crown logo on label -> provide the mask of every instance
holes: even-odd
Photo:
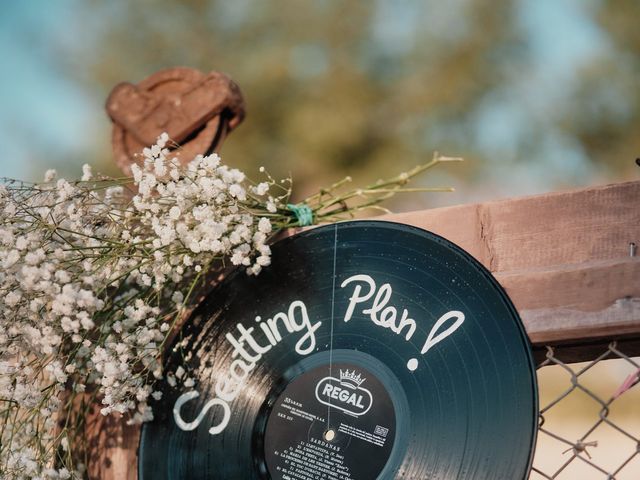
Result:
[[[366,379],[366,377],[364,378],[359,374],[356,375],[356,371],[355,370],[351,372],[347,369],[346,371],[340,370],[340,383],[344,384],[347,386],[351,386],[355,388],[359,387]]]

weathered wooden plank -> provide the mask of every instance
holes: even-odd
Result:
[[[564,342],[588,341],[594,339],[640,333],[640,262],[636,257],[613,261],[591,262],[575,266],[541,271],[521,272],[513,274],[500,273],[495,276],[505,288],[517,307],[532,342],[537,345],[543,345]]]
[[[472,254],[493,272],[528,270],[539,268],[554,268],[561,265],[617,259],[628,257],[630,241],[640,245],[640,182],[629,182],[620,184],[591,188],[563,193],[556,193],[398,214],[388,215],[383,218],[413,225],[435,232],[454,242]]]
[[[390,215],[383,218],[425,228],[454,242],[472,254],[490,270],[505,288],[519,311],[533,345],[591,343],[596,340],[619,337],[640,336],[640,257],[630,258],[630,242],[640,246],[640,181],[568,192]]]

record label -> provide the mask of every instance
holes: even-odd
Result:
[[[162,397],[153,403],[154,420],[143,425],[139,449],[139,478],[143,480],[185,479],[310,480],[423,480],[525,480],[529,474],[538,420],[536,376],[529,343],[515,308],[491,274],[469,254],[441,237],[414,227],[384,221],[353,221],[318,227],[273,244],[271,265],[255,278],[238,269],[230,274],[206,297],[180,331],[165,362],[166,381],[161,384]]]
[[[373,373],[353,364],[333,363],[330,373],[325,364],[296,377],[279,396],[268,418],[265,436],[265,457],[268,471],[274,478],[311,480],[324,479],[343,480],[377,478],[387,463],[395,437],[395,413],[392,401],[384,386]]]

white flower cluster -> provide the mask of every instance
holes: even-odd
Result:
[[[144,150],[143,167],[133,166],[133,187],[102,179],[93,179],[90,168],[85,165],[81,182],[71,183],[47,171],[46,184],[0,186],[0,394],[0,416],[16,420],[0,429],[0,472],[8,478],[68,478],[74,475],[72,467],[53,469],[59,447],[67,445],[72,433],[57,428],[62,396],[95,394],[102,401],[102,413],[128,413],[133,423],[153,418],[147,400],[160,394],[153,391],[153,379],[162,378],[160,356],[173,322],[178,318],[193,289],[215,262],[225,258],[255,274],[270,263],[270,251],[267,241],[272,231],[271,216],[278,200],[268,196],[272,181],[251,185],[241,171],[222,165],[217,155],[198,156],[186,167],[181,167],[165,147],[168,137],[163,133],[155,146]]]
[[[140,219],[139,227],[143,232],[153,231],[152,247],[158,252],[155,256],[157,261],[142,282],[149,285],[152,280],[156,286],[163,284],[166,276],[170,273],[178,278],[188,268],[193,266],[197,269],[214,257],[229,256],[233,265],[246,265],[248,274],[256,274],[270,262],[270,251],[266,241],[272,229],[271,223],[267,217],[257,218],[250,208],[255,200],[248,199],[248,192],[244,185],[246,175],[240,171],[221,164],[217,154],[206,156],[199,155],[183,170],[177,160],[166,159],[169,151],[163,148],[168,138],[162,135],[157,144],[144,150],[144,164],[142,168],[134,165],[132,170],[139,193],[133,199],[136,214]],[[265,182],[250,188],[250,194],[262,197],[268,193],[269,184]],[[163,253],[170,245],[178,245],[183,247],[171,250],[172,258],[169,264]],[[136,232],[130,233],[134,241],[143,239]],[[275,205],[272,198],[268,198],[268,206]]]

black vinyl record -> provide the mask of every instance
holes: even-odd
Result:
[[[189,479],[366,480],[370,479],[497,480],[522,480],[528,477],[537,429],[537,394],[535,370],[527,337],[515,308],[489,272],[466,252],[439,236],[414,227],[383,221],[352,221],[319,227],[280,241],[272,247],[272,263],[255,278],[239,270],[230,274],[198,307],[177,338],[166,364],[166,372],[178,376],[178,386],[162,385],[163,397],[153,404],[155,419],[143,426],[139,449],[140,480]]]

